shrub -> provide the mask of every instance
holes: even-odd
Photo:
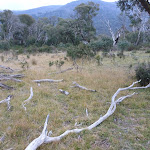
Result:
[[[103,49],[103,50],[108,51],[113,47],[113,40],[111,38],[107,37],[102,37]]]
[[[95,55],[96,54],[92,51],[94,50],[91,50],[90,46],[82,43],[77,46],[71,46],[67,48],[67,56],[68,56],[74,60],[78,58],[82,58],[88,56],[86,57],[91,57]]]
[[[127,49],[129,51],[136,50],[140,48],[140,47],[131,43],[130,43]]]
[[[117,55],[120,59],[121,58],[125,59],[124,51],[122,50],[118,52]]]
[[[90,44],[90,46],[93,50],[94,51],[96,52],[101,50],[105,51],[109,51],[113,46],[113,42],[111,38],[107,37],[102,37],[102,38],[96,41],[92,41]]]
[[[127,50],[129,47],[130,43],[128,41],[124,40],[122,42],[121,40],[118,44],[118,48],[122,51]]]
[[[96,52],[102,50],[103,48],[103,42],[99,40],[97,41],[92,41],[90,44],[90,46],[93,50],[94,51]]]
[[[3,50],[9,50],[10,48],[10,43],[8,41],[2,40],[0,42],[0,49]]]
[[[102,65],[103,58],[99,55],[96,55],[95,58],[97,62],[98,66]]]
[[[0,56],[1,61],[4,62],[4,56]]]
[[[135,71],[136,72],[136,76],[137,80],[140,80],[141,79],[140,85],[143,86],[147,86],[145,85],[149,84],[150,80],[150,62],[146,63],[143,63],[138,65]]]
[[[53,66],[54,62],[52,61],[49,62],[49,67]]]
[[[34,59],[32,59],[32,63],[31,61],[32,65],[37,65],[37,61]]]
[[[148,50],[144,53],[150,53],[150,50]]]
[[[45,45],[41,47],[39,47],[38,51],[41,52],[48,52],[48,53],[52,52],[52,48],[50,46],[46,45]]]

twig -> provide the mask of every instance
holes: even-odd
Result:
[[[50,73],[49,74],[49,75],[54,74],[58,74],[63,73],[67,71],[72,70],[74,68],[69,68],[58,72]]]
[[[26,112],[26,108],[25,105],[32,99],[33,95],[33,88],[31,86],[30,90],[30,94],[29,98],[22,103],[22,105]]]
[[[88,89],[87,88],[82,86],[75,82],[72,83],[76,86],[72,86],[70,87],[75,87],[76,89],[76,87],[81,89],[93,92],[96,92],[96,90]]]

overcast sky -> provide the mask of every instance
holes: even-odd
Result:
[[[63,5],[76,0],[0,0],[0,10],[8,9],[13,10],[24,10],[28,9],[35,8],[43,6],[54,5]],[[116,0],[102,0],[105,1],[112,2]]]

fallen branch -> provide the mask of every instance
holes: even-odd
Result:
[[[70,86],[73,87],[78,88],[89,91],[94,92],[96,92],[96,90],[88,89],[87,88],[82,86],[75,82],[72,83],[76,86]]]
[[[38,83],[43,82],[62,82],[63,80],[64,79],[59,80],[47,79],[43,79],[39,80],[34,80],[32,81]]]
[[[7,110],[11,110],[9,109],[11,108],[10,101],[13,96],[14,95],[10,95],[5,99],[0,101],[0,104],[5,103],[7,103]]]
[[[113,114],[116,109],[116,105],[121,102],[126,98],[132,97],[132,96],[136,94],[136,93],[131,94],[129,95],[123,96],[119,98],[116,101],[116,96],[122,91],[128,90],[131,89],[131,90],[136,89],[142,89],[149,88],[150,86],[150,84],[144,87],[139,87],[133,88],[134,85],[140,82],[141,81],[136,81],[138,82],[135,82],[131,85],[129,87],[123,88],[119,88],[114,95],[113,95],[111,100],[111,104],[106,114],[99,118],[99,119],[89,126],[84,128],[78,129],[74,129],[65,131],[65,132],[58,136],[54,137],[50,137],[48,133],[47,128],[49,117],[49,115],[48,114],[44,125],[44,126],[43,130],[40,136],[32,141],[27,147],[25,150],[35,150],[41,145],[44,143],[49,143],[59,141],[64,137],[71,133],[79,133],[84,130],[90,130],[94,128],[99,125],[110,116]]]
[[[17,79],[10,77],[8,77],[0,76],[0,81],[4,81],[11,80],[17,82],[22,82],[22,80]]]
[[[89,116],[88,113],[88,109],[86,107],[86,116],[88,117]]]
[[[2,76],[7,77],[18,78],[22,78],[26,76],[22,74],[15,74],[13,75],[2,75]]]
[[[8,86],[4,84],[0,83],[0,87],[4,89],[11,90],[14,88],[9,86]]]
[[[30,94],[29,98],[22,103],[22,105],[26,112],[26,108],[25,105],[32,99],[33,95],[33,88],[31,86],[30,90]]]
[[[69,95],[69,92],[65,91],[61,89],[59,89],[60,92],[66,95]]]
[[[9,67],[7,67],[0,65],[0,68],[11,71],[12,72],[14,72],[14,70]]]
[[[74,68],[69,68],[58,72],[50,73],[49,72],[49,76],[51,74],[58,74],[63,73],[67,71],[72,70]]]

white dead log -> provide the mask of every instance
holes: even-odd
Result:
[[[10,101],[13,96],[14,95],[10,95],[5,99],[0,101],[0,104],[5,103],[7,103],[7,110],[9,111],[11,107],[10,102]]]
[[[68,68],[64,70],[52,73],[49,73],[49,75],[54,74],[58,74],[66,72],[73,69],[71,66],[70,68]]]
[[[26,108],[25,105],[32,99],[33,95],[33,88],[31,86],[30,90],[30,94],[29,98],[22,103],[22,105],[26,112]]]
[[[94,92],[96,92],[96,90],[88,89],[86,87],[82,86],[75,82],[72,83],[76,86],[70,86],[73,87],[78,88],[89,91]]]
[[[92,124],[89,126],[84,128],[78,129],[74,129],[65,131],[65,132],[58,136],[54,137],[52,137],[48,136],[47,126],[48,124],[49,116],[48,114],[44,125],[44,126],[43,130],[40,136],[32,141],[27,147],[25,150],[35,150],[41,145],[44,143],[49,143],[59,141],[64,137],[71,133],[79,133],[84,130],[90,130],[94,128],[99,125],[110,116],[113,114],[116,109],[116,105],[121,102],[126,98],[132,97],[132,96],[136,94],[136,93],[131,94],[129,95],[123,96],[117,99],[116,98],[117,95],[122,91],[138,89],[142,89],[149,88],[150,86],[150,84],[144,87],[132,87],[136,84],[140,82],[141,81],[135,81],[137,82],[133,82],[133,84],[127,87],[123,88],[119,88],[116,92],[112,97],[111,102],[111,104],[106,114],[102,116],[100,116],[100,118]]]
[[[43,79],[39,80],[34,80],[32,81],[38,83],[43,82],[62,82],[63,80],[64,79],[59,80],[47,79]]]
[[[65,91],[61,89],[59,89],[60,92],[66,95],[69,95],[69,92]]]

